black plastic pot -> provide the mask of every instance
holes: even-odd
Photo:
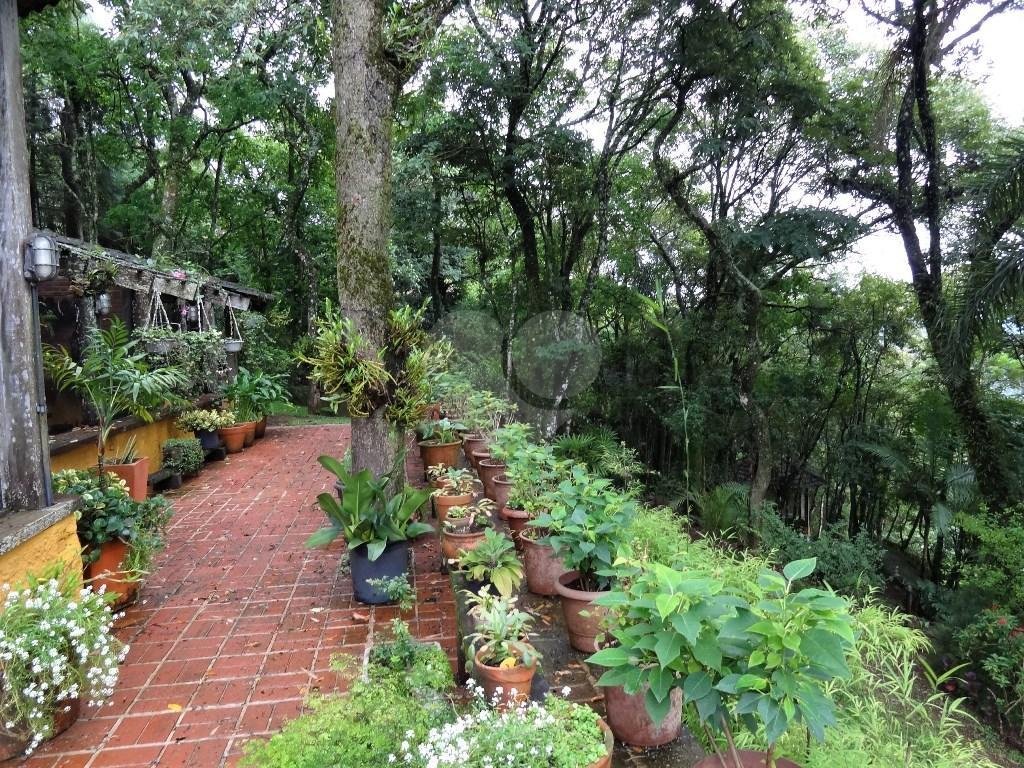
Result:
[[[221,443],[219,435],[216,431],[211,431],[199,430],[194,433],[204,451],[210,451],[219,447]]]
[[[376,561],[369,561],[365,544],[351,549],[349,562],[355,597],[362,603],[374,605],[385,604],[391,601],[386,593],[368,584],[368,580],[377,579],[397,578],[407,574],[409,557],[410,541],[389,543]]]

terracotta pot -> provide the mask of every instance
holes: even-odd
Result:
[[[683,697],[681,688],[673,688],[670,694],[670,707],[663,721],[656,724],[648,714],[645,704],[645,693],[643,689],[635,694],[627,694],[622,686],[611,686],[603,689],[604,693],[608,722],[616,738],[629,745],[646,748],[662,746],[677,738],[681,730]]]
[[[558,594],[556,585],[559,577],[567,571],[561,559],[555,553],[552,547],[546,544],[541,544],[524,535],[521,540],[525,574],[528,589],[532,593],[545,596],[553,596]]]
[[[493,499],[499,511],[503,510],[507,503],[513,484],[502,472],[492,479],[492,489],[494,494]]]
[[[521,552],[523,550],[522,537],[522,533],[531,518],[530,514],[524,510],[509,508],[507,506],[500,509],[499,514],[501,518],[505,520],[509,527],[513,541],[517,550]]]
[[[475,653],[472,676],[483,688],[486,702],[494,702],[497,698],[497,708],[504,709],[529,699],[532,686],[532,681],[536,671],[536,662],[529,666],[520,664],[515,667],[505,669],[485,664],[481,659],[484,648]],[[497,687],[502,688],[502,692],[497,694]]]
[[[441,407],[440,403],[432,403],[423,407],[421,411],[421,416],[424,420],[431,421],[438,421],[441,417]]]
[[[441,547],[442,553],[446,560],[456,560],[461,552],[471,550],[484,541],[485,537],[483,530],[476,530],[465,533],[442,530],[441,537]]]
[[[482,445],[472,452],[472,456],[471,463],[479,476],[480,463],[482,460],[486,460],[491,458],[490,450],[486,446]]]
[[[243,424],[218,429],[218,433],[228,453],[237,453],[243,450],[245,442],[245,436],[247,427]]]
[[[464,454],[467,460],[474,469],[476,468],[473,452],[481,449],[484,445],[485,439],[482,435],[472,433],[468,433],[462,437]]]
[[[560,598],[565,618],[571,646],[576,649],[584,652],[593,653],[598,650],[596,638],[601,632],[601,623],[607,612],[606,608],[594,605],[593,601],[606,592],[599,591],[584,591],[573,586],[580,579],[579,572],[569,571],[559,576],[556,581],[555,588]]]
[[[482,459],[478,464],[477,471],[484,489],[484,494],[488,499],[495,500],[495,494],[494,479],[503,473],[506,467],[503,462],[493,459]]]
[[[420,441],[419,445],[422,460],[425,470],[429,467],[439,465],[447,467],[457,467],[460,442],[438,443],[431,441]]]
[[[438,523],[442,525],[447,518],[448,510],[453,507],[460,506],[468,506],[472,500],[472,494],[466,494],[462,495],[441,495],[433,497],[435,511],[437,516]]]
[[[53,730],[51,735],[44,743],[51,740],[61,734],[78,720],[80,713],[81,706],[79,698],[71,701],[58,703],[58,708],[53,717]],[[23,739],[0,733],[0,762],[15,758],[24,757],[25,750],[31,745],[31,736]],[[63,711],[64,707],[69,707],[67,712]],[[28,730],[26,726],[23,730]]]
[[[249,447],[254,444],[256,437],[256,421],[244,422],[245,431],[244,434],[244,447]]]
[[[260,439],[264,437],[266,432],[268,416],[264,415],[260,420],[256,422],[255,435],[256,439]]]
[[[105,464],[104,469],[115,474],[127,483],[131,498],[138,501],[145,501],[148,495],[149,457],[142,457],[129,464]]]
[[[125,605],[133,600],[140,586],[139,581],[126,579],[127,574],[122,570],[123,562],[127,555],[128,545],[117,539],[101,545],[99,549],[99,557],[87,566],[87,576],[94,591],[99,591],[101,587],[105,587],[105,591],[118,596],[113,607],[117,608]]]
[[[767,753],[748,750],[738,750],[738,754],[742,768],[766,768],[767,762]],[[724,764],[717,755],[711,755],[698,762],[692,768],[735,768],[736,764],[731,755],[727,752]],[[800,768],[799,765],[787,759],[775,757],[775,768]]]
[[[611,768],[611,764],[614,747],[614,737],[612,731],[603,719],[599,719],[599,725],[604,736],[606,755],[598,760],[589,764],[586,768]]]

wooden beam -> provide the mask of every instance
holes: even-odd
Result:
[[[23,242],[31,230],[29,179],[19,47],[18,5],[16,0],[0,0],[0,515],[46,507],[48,480],[43,451],[47,443],[44,414],[40,410],[38,362],[38,333],[34,297],[23,271]]]

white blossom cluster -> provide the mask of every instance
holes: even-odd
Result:
[[[399,754],[391,754],[389,763],[426,768],[443,768],[450,766],[464,768],[534,768],[562,765],[557,753],[563,750],[567,738],[573,735],[565,714],[579,705],[550,700],[547,705],[536,702],[525,702],[514,708],[501,709],[482,705],[483,690],[471,678],[466,685],[477,698],[478,706],[457,718],[454,722],[431,729],[422,742],[414,745],[414,732],[407,732],[399,748]],[[599,757],[604,746],[596,738],[592,746],[593,758]],[[563,688],[562,695],[568,697],[569,689]],[[502,690],[498,688],[495,699],[499,699]]]
[[[103,587],[96,593],[89,587],[69,593],[55,578],[19,590],[13,590],[7,583],[0,587],[5,595],[0,620],[0,669],[2,673],[0,692],[0,722],[6,735],[29,742],[25,754],[31,754],[42,741],[52,735],[55,715],[60,711],[68,712],[75,701],[87,702],[91,706],[99,706],[112,696],[118,677],[118,667],[128,649],[113,636],[111,629],[115,620],[103,595]]]

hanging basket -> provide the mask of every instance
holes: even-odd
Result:
[[[237,339],[234,338],[230,339],[224,339],[223,342],[224,350],[229,353],[237,353],[243,348],[244,342],[242,339]]]
[[[238,323],[234,313],[234,309],[229,301],[226,306],[228,312],[227,321],[227,330],[229,335],[225,337],[223,343],[225,352],[230,353],[235,353],[240,352],[244,344]]]

